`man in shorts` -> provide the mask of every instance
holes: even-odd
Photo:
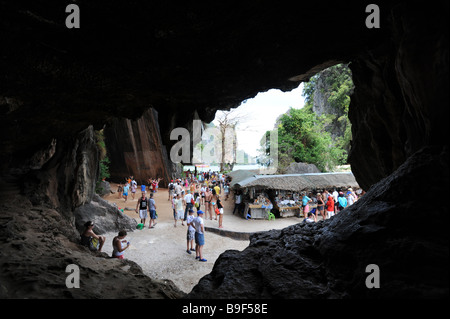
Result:
[[[205,242],[204,239],[204,232],[205,232],[204,228],[203,215],[203,211],[199,210],[197,213],[198,217],[194,218],[192,224],[195,230],[195,237],[196,249],[195,247],[196,255],[196,259],[197,259],[202,262],[206,262],[207,260],[203,258],[202,254],[202,250]]]
[[[136,213],[138,213],[141,219],[141,223],[145,226],[145,222],[147,217],[147,212],[149,208],[149,202],[147,198],[145,197],[145,193],[143,192],[141,196],[138,200],[136,208]]]

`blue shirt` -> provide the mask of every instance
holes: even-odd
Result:
[[[306,206],[311,199],[309,197],[305,196],[304,196],[302,200],[302,205],[305,206]]]
[[[156,210],[155,206],[155,202],[153,198],[152,198],[150,199],[149,200],[149,210]]]
[[[341,196],[339,196],[338,199],[338,201],[342,208],[343,207],[345,208],[347,205],[347,199],[345,197]]]

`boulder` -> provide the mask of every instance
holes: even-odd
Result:
[[[318,173],[322,172],[313,164],[303,163],[296,163],[294,162],[289,165],[286,169],[285,174],[299,174],[314,173]]]
[[[92,201],[78,207],[74,210],[75,224],[77,230],[81,233],[84,229],[84,224],[88,221],[93,221],[95,225],[93,230],[97,234],[102,234],[122,230],[132,231],[136,229],[137,222],[132,218],[129,217],[122,212],[115,206],[111,204],[97,195],[94,195]]]

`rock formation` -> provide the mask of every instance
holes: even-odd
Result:
[[[147,277],[134,286],[138,278],[144,278],[137,266],[94,257],[75,243],[78,236],[74,211],[92,203],[98,171],[98,152],[93,139],[93,129],[114,126],[120,117],[135,121],[151,108],[157,112],[160,137],[154,134],[148,144],[171,151],[170,131],[177,127],[189,127],[196,112],[203,121],[212,121],[216,110],[233,108],[259,92],[274,88],[290,90],[319,71],[334,64],[350,62],[355,88],[349,111],[353,137],[350,162],[359,185],[368,191],[366,197],[353,207],[330,221],[311,226],[298,226],[254,237],[251,246],[242,253],[226,252],[218,262],[213,273],[199,283],[203,289],[214,289],[214,296],[239,297],[243,292],[227,288],[234,282],[251,296],[294,297],[448,297],[448,242],[444,226],[448,224],[449,209],[445,206],[423,211],[423,197],[448,193],[448,93],[448,1],[376,1],[381,10],[379,29],[368,29],[365,24],[368,1],[300,2],[295,10],[282,2],[250,2],[234,1],[169,5],[164,2],[77,1],[81,11],[81,29],[67,29],[64,23],[66,15],[64,2],[52,0],[44,2],[0,2],[0,125],[1,129],[0,198],[1,297],[111,297],[183,297],[171,284],[156,282]],[[67,263],[78,263],[88,275],[86,292],[73,293],[62,286]],[[382,289],[367,291],[362,284],[362,268],[368,263],[378,263],[384,276]],[[162,155],[154,154],[158,174],[170,175],[170,167]],[[138,142],[134,148],[126,147],[122,152],[140,152]],[[277,274],[278,283],[268,277],[269,269]],[[297,276],[298,282],[283,276],[287,273]],[[116,290],[113,285],[118,275],[122,278]],[[202,296],[197,288],[190,297]],[[425,270],[418,278],[418,265]],[[249,270],[242,273],[236,267]]]
[[[297,174],[316,173],[320,173],[320,170],[313,164],[302,163],[298,163],[294,162],[289,165],[286,169],[284,173],[287,174]]]
[[[148,109],[138,120],[122,119],[115,119],[109,126],[104,129],[105,141],[111,161],[110,168],[111,179],[117,182],[123,182],[125,178],[130,175],[134,177],[139,184],[146,183],[149,178],[163,178],[160,186],[167,185],[167,181],[173,178],[171,173],[173,169],[167,153],[166,148],[162,143],[158,121],[157,112],[153,109]]]
[[[187,297],[196,299],[213,298],[272,298],[433,298],[448,296],[448,273],[442,265],[448,265],[448,244],[446,238],[446,223],[437,223],[433,227],[425,226],[431,220],[441,220],[442,216],[437,210],[429,210],[425,215],[423,206],[416,205],[416,198],[432,198],[449,178],[448,162],[449,158],[448,148],[437,148],[424,148],[412,156],[395,172],[372,187],[370,191],[354,204],[329,220],[312,223],[302,223],[284,229],[255,234],[250,239],[250,245],[243,252],[227,251],[220,256],[210,274],[202,278]],[[366,266],[376,264],[380,268],[381,289],[367,289],[366,284]],[[405,186],[415,179],[422,180],[427,179],[429,173],[436,175],[435,183],[424,188],[419,185]],[[441,265],[439,274],[433,273],[434,265]],[[395,200],[399,197],[405,199],[400,203]]]

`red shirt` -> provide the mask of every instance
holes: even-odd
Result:
[[[327,204],[326,202],[327,207],[327,211],[334,211],[334,200],[332,196],[329,196],[328,199]]]

